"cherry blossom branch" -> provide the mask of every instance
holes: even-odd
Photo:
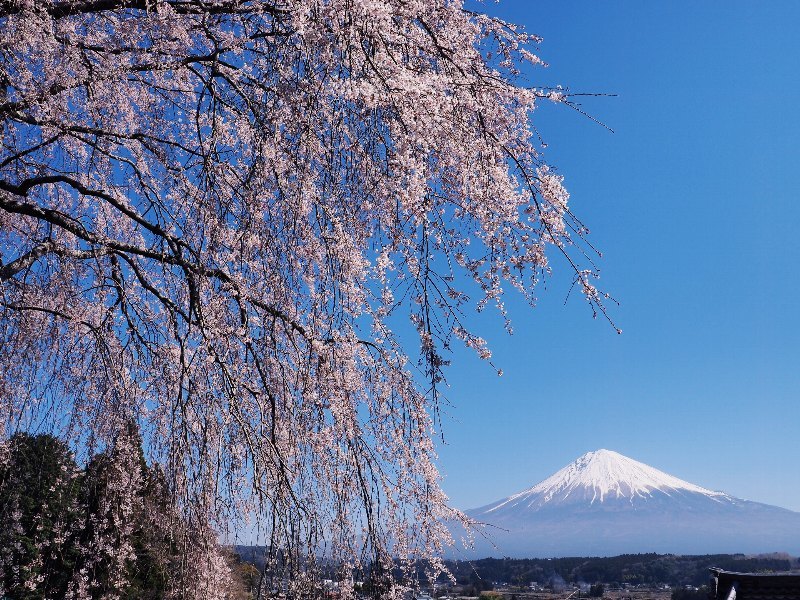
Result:
[[[120,10],[130,10],[151,11],[157,3],[153,0],[62,0],[46,3],[45,10],[54,18],[59,19],[72,16],[89,14]],[[231,0],[220,2],[208,2],[201,0],[167,0],[164,4],[168,5],[176,14],[201,16],[205,14],[215,15],[230,14],[247,14],[254,11],[252,0]],[[0,12],[0,18],[8,17],[22,12],[24,4],[20,2],[9,2]],[[258,3],[257,11],[266,14],[277,16],[283,15],[287,12],[276,6],[264,3]]]

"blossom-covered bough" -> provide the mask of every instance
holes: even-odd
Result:
[[[163,465],[178,507],[193,520],[220,530],[245,517],[256,517],[267,544],[297,582],[313,556],[323,555],[359,568],[434,557],[449,538],[443,521],[459,518],[440,488],[433,443],[445,350],[455,337],[487,359],[490,351],[462,320],[462,309],[491,303],[503,312],[503,288],[514,287],[532,301],[535,281],[548,271],[547,246],[563,256],[592,307],[603,311],[591,264],[577,243],[586,231],[570,212],[560,177],[542,161],[531,119],[537,100],[570,101],[568,93],[518,86],[520,65],[541,62],[529,49],[536,41],[509,24],[465,9],[458,0],[11,0],[0,4],[0,113],[3,117],[0,184],[0,440],[24,429],[52,429],[79,447],[108,445],[131,418],[139,423],[148,454]],[[389,326],[404,310],[420,335],[420,360],[411,359]]]

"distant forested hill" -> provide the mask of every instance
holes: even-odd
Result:
[[[751,572],[772,572],[800,570],[800,559],[781,553],[753,556],[741,554],[690,555],[665,555],[651,553],[647,554],[629,554],[612,557],[574,557],[543,559],[503,559],[489,558],[473,561],[445,561],[460,585],[484,584],[481,589],[490,589],[492,582],[504,582],[508,584],[525,586],[534,581],[543,586],[584,582],[589,583],[644,585],[667,584],[673,587],[688,585],[700,586],[708,584],[710,567],[717,567],[732,571]],[[265,546],[233,546],[233,551],[245,562],[253,564],[260,569],[264,566]]]
[[[473,561],[448,561],[448,565],[460,583],[472,582],[477,574],[483,580],[522,585],[535,581],[542,585],[554,582],[618,583],[649,585],[663,583],[672,586],[708,584],[710,566],[734,571],[755,572],[786,571],[798,568],[798,559],[782,554],[753,556],[722,554],[715,555],[687,556],[648,554],[630,554],[613,557],[585,558],[578,557],[543,559],[498,559],[490,558]]]

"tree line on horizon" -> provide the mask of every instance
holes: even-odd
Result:
[[[800,567],[800,559],[783,554],[751,556],[739,554],[689,555],[665,555],[653,553],[640,554],[628,554],[611,557],[576,557],[519,559],[513,558],[488,558],[471,561],[447,561],[447,566],[459,585],[475,585],[480,589],[491,589],[491,582],[502,582],[523,587],[534,581],[544,586],[556,584],[590,583],[641,585],[700,586],[708,584],[710,567],[717,567],[727,570],[745,572],[773,572],[788,571]]]

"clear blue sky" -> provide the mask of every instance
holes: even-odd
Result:
[[[603,251],[601,285],[622,303],[611,312],[624,333],[620,337],[602,320],[594,320],[578,294],[564,304],[570,281],[557,275],[539,292],[540,303],[533,311],[517,299],[509,302],[516,333],[508,338],[495,318],[481,316],[473,324],[491,343],[502,378],[467,352],[458,352],[449,371],[451,406],[444,419],[446,445],[439,449],[445,487],[455,507],[473,508],[530,486],[587,451],[607,447],[698,484],[749,499],[800,510],[800,193],[800,43],[796,39],[800,2],[621,2],[505,0],[482,7],[545,38],[539,52],[551,67],[529,73],[532,85],[564,84],[576,91],[617,93],[617,98],[587,99],[585,108],[617,131],[612,134],[564,107],[542,106],[536,117],[551,160],[565,176],[573,210],[592,228],[591,241]],[[555,263],[562,275],[568,274],[564,264]]]

